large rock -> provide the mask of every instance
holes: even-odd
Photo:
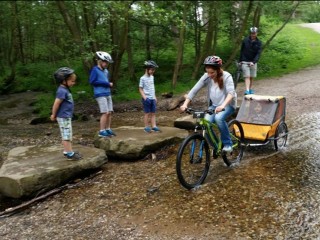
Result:
[[[159,133],[151,132],[153,133],[145,133],[142,127],[123,126],[125,127],[121,127],[113,129],[117,136],[110,138],[100,138],[96,135],[94,142],[95,147],[105,150],[108,157],[113,159],[134,160],[142,159],[149,154],[152,153],[161,148],[174,143],[180,142],[187,136],[188,132],[184,130],[176,128],[170,127],[161,127],[161,132]]]
[[[49,146],[45,147],[41,146],[28,146],[13,148],[8,154],[8,158],[3,164],[0,170],[0,192],[5,196],[15,198],[19,198],[27,196],[33,196],[40,192],[44,192],[52,189],[74,178],[81,173],[88,170],[98,168],[107,162],[107,158],[103,150],[94,148],[87,147],[80,145],[74,147],[83,155],[83,159],[76,161],[68,161],[62,154],[62,146]]]
[[[193,130],[195,127],[196,120],[193,117],[193,115],[186,115],[184,116],[179,118],[174,121],[174,127],[182,129]]]

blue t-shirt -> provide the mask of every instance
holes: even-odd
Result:
[[[111,94],[109,78],[109,73],[107,69],[102,70],[97,66],[95,66],[91,69],[89,81],[92,86],[93,86],[94,96],[95,98],[105,96],[110,96]]]
[[[59,86],[56,93],[56,98],[64,100],[61,103],[57,113],[57,117],[62,118],[72,118],[74,109],[74,105],[73,98],[71,93],[67,88],[63,86]]]

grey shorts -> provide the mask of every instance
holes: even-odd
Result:
[[[252,66],[247,65],[251,62],[242,62],[241,68],[242,66],[243,77],[251,77],[255,78],[257,75],[257,63],[256,63]]]
[[[96,102],[97,101],[99,106],[100,112],[101,113],[113,112],[113,106],[112,97],[110,96],[103,96],[105,97],[100,97],[96,98]]]
[[[71,123],[72,119],[70,118],[57,118],[57,122],[58,122],[62,139],[62,140],[67,141],[72,141],[72,125]]]

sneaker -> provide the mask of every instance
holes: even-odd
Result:
[[[105,131],[111,136],[114,135],[112,136],[116,136],[116,134],[110,129]]]
[[[250,90],[248,91],[247,89],[244,93],[244,95],[248,95],[251,94]]]
[[[232,147],[230,146],[224,146],[222,150],[223,151],[228,152],[232,152]]]
[[[111,135],[105,130],[100,130],[98,136],[101,137],[107,137]]]
[[[254,94],[254,90],[252,89],[250,89],[249,92],[250,94]]]
[[[82,159],[82,157],[80,153],[78,152],[74,152],[73,155],[69,156],[69,155],[66,156],[68,160],[78,160]]]
[[[158,127],[154,127],[153,126],[152,131],[156,132],[160,132],[160,129]]]
[[[151,133],[151,128],[149,127],[145,127],[144,130],[145,132],[150,133]]]

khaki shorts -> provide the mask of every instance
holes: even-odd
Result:
[[[257,75],[257,64],[256,62],[253,66],[249,66],[249,63],[251,62],[242,62],[241,68],[242,67],[243,76],[244,78],[249,77],[253,77],[254,79]]]
[[[100,111],[100,113],[104,113],[113,112],[113,106],[112,97],[110,96],[103,96],[105,97],[100,97],[96,98],[96,100],[98,103]]]

